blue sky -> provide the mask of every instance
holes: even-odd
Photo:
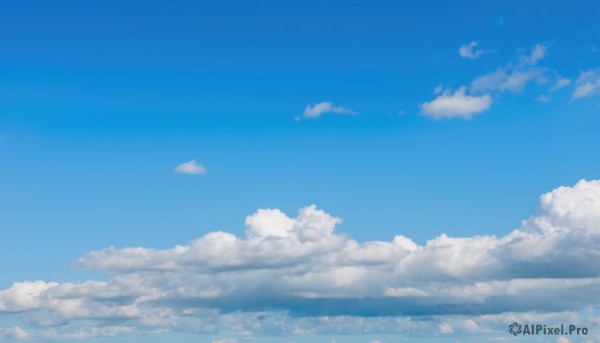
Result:
[[[167,328],[149,323],[118,327],[80,315],[64,313],[47,305],[15,306],[14,283],[38,281],[78,287],[90,280],[112,283],[126,273],[145,275],[148,261],[138,261],[123,270],[124,247],[141,247],[165,252],[177,245],[193,247],[197,239],[216,230],[233,234],[250,247],[252,239],[306,235],[307,222],[297,211],[315,203],[318,222],[339,216],[333,235],[328,224],[316,229],[323,241],[351,240],[342,248],[332,243],[326,255],[335,260],[354,243],[389,242],[402,235],[421,248],[437,237],[496,237],[502,243],[511,233],[549,235],[562,232],[565,246],[578,248],[571,230],[588,229],[582,256],[595,256],[599,224],[595,180],[600,179],[599,139],[600,119],[600,5],[592,1],[546,2],[442,1],[288,1],[199,1],[24,1],[0,1],[0,234],[0,320],[0,341],[17,339],[15,328],[26,331],[28,339],[43,342],[54,329],[59,341],[69,332],[97,329],[91,336],[109,335],[116,342],[160,331],[156,341],[214,341],[222,337],[268,337],[278,342],[322,339],[329,342],[335,335],[313,320],[324,314],[312,309],[312,302],[285,302],[289,293],[248,306],[244,297],[260,288],[221,297],[213,309],[240,314],[273,310],[292,326],[303,320],[303,331],[233,329],[227,326],[206,334],[180,321]],[[438,313],[430,303],[402,302],[435,291],[438,286],[422,281],[395,287],[386,295],[402,293],[400,307],[414,308],[417,313],[376,311],[361,302],[353,313],[333,312],[354,318],[427,318],[432,328],[394,330],[374,322],[370,332],[345,332],[344,326],[336,327],[337,341],[362,342],[390,339],[437,339],[447,341],[504,337],[505,325],[480,315],[502,315],[481,307],[472,313]],[[550,317],[558,313],[578,314],[589,325],[599,319],[574,300],[558,308],[517,307],[504,309],[517,319],[538,311]],[[332,289],[308,291],[309,285],[293,284],[302,297],[330,298]],[[349,281],[344,298],[377,296]],[[89,253],[113,246],[117,249],[100,256],[105,262],[80,263]],[[519,282],[522,273],[487,275],[485,281]],[[44,325],[38,318],[58,313],[69,325]],[[558,268],[538,277],[566,280],[574,276]],[[233,290],[243,279],[225,285],[215,270],[209,284]],[[402,273],[396,267],[394,278],[422,277],[409,267]],[[253,226],[243,220],[256,212],[262,222]],[[282,229],[292,219],[294,228],[274,234],[270,226]],[[268,255],[277,251],[260,245],[251,249]],[[576,277],[597,280],[598,274],[583,271]],[[469,315],[483,329],[468,331]],[[255,273],[265,267],[246,255]],[[261,216],[258,209],[280,209],[287,219],[272,211]],[[515,258],[525,271],[532,260]],[[549,207],[539,196],[553,193]],[[449,245],[480,246],[477,240]],[[174,169],[195,159],[190,169]],[[418,267],[426,270],[439,256]],[[308,265],[315,255],[302,255]],[[157,272],[167,279],[171,269]],[[459,260],[472,258],[459,251]],[[570,192],[554,191],[564,185]],[[334,263],[330,272],[342,269]]]

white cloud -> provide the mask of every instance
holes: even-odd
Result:
[[[591,69],[581,73],[579,77],[575,83],[575,89],[572,98],[577,99],[590,96],[596,94],[600,92],[600,68],[595,69]]]
[[[175,173],[186,174],[204,174],[206,173],[206,169],[203,165],[199,164],[198,164],[196,160],[191,161],[180,164],[174,170]]]
[[[490,108],[492,100],[490,96],[486,94],[481,96],[466,95],[466,87],[461,87],[453,93],[447,90],[443,92],[432,100],[432,101],[421,104],[421,110],[423,114],[437,119],[450,118],[462,118],[467,119]]]
[[[486,50],[476,49],[479,43],[478,41],[471,41],[470,43],[460,46],[458,52],[461,57],[473,60],[484,54],[486,54],[492,52],[492,50]]]
[[[326,101],[324,102],[316,103],[312,105],[308,104],[302,115],[302,118],[317,118],[327,113],[344,114],[348,114],[353,115],[358,113],[356,112],[341,106],[334,106],[332,102]],[[300,119],[299,115],[296,119]]]
[[[217,334],[225,332],[241,337],[263,334],[299,335],[336,333],[420,333],[443,332],[450,334],[495,332],[512,321],[582,322],[581,316],[594,316],[596,312],[589,312],[589,305],[600,305],[600,185],[600,181],[581,181],[571,187],[561,187],[541,196],[538,210],[517,229],[503,236],[450,237],[443,234],[420,246],[401,234],[388,241],[358,242],[335,230],[342,220],[311,205],[300,210],[296,217],[289,217],[277,208],[260,210],[246,218],[243,238],[224,232],[211,232],[188,244],[162,250],[139,247],[117,249],[113,247],[88,253],[77,261],[77,266],[109,275],[105,281],[64,282],[30,281],[18,282],[0,292],[0,313],[20,313],[22,321],[33,328],[26,334],[33,338],[64,339],[175,331]],[[14,328],[3,328],[1,334],[17,333]]]

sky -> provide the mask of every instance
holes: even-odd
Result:
[[[179,342],[500,342],[505,341],[600,342],[600,138],[600,3],[596,1],[309,1],[73,1],[0,0],[0,341]],[[540,323],[550,325],[573,324],[590,328],[586,337],[514,337],[507,331],[510,323]]]

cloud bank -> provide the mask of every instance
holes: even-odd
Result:
[[[105,281],[66,282],[34,281],[17,282],[0,292],[0,314],[19,314],[23,324],[33,328],[28,331],[15,327],[0,329],[0,334],[17,338],[80,339],[88,337],[178,331],[216,334],[226,331],[245,337],[265,334],[290,335],[341,332],[345,334],[411,332],[450,334],[465,332],[490,332],[510,318],[565,318],[579,321],[577,311],[600,302],[600,181],[582,181],[571,187],[560,187],[541,196],[537,213],[522,222],[519,228],[503,236],[448,237],[444,233],[421,246],[402,234],[388,241],[358,242],[335,230],[342,220],[312,205],[301,209],[296,217],[290,217],[277,209],[261,209],[245,219],[245,235],[241,238],[225,232],[211,232],[190,243],[164,250],[136,247],[118,249],[114,247],[88,253],[75,263],[78,267],[103,273],[110,277]]]

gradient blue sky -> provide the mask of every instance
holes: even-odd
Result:
[[[73,268],[73,262],[90,251],[114,247],[140,246],[162,249],[189,242],[209,232],[221,230],[242,236],[245,217],[262,208],[278,208],[292,216],[300,208],[312,203],[345,221],[335,229],[359,241],[388,240],[402,234],[421,244],[443,233],[450,236],[505,235],[534,213],[540,195],[560,186],[571,186],[581,179],[600,179],[600,97],[594,93],[577,99],[572,98],[581,74],[600,67],[600,3],[596,1],[402,1],[57,1],[1,0],[0,9],[0,290],[23,280],[74,281],[107,279],[103,274]],[[468,119],[435,119],[424,114],[421,105],[434,99],[438,84],[451,92],[481,76],[522,60],[538,44],[548,49],[539,63],[548,80],[531,81],[519,92],[491,92],[492,106]],[[308,105],[326,101],[353,110],[357,115],[331,114],[294,121]],[[207,168],[205,176],[173,173],[175,166],[194,159]],[[458,48],[475,40],[486,53],[473,60],[460,57]],[[571,80],[571,84],[553,93],[549,103],[538,98],[548,93],[558,75]],[[12,323],[14,317],[0,315],[0,322]]]

